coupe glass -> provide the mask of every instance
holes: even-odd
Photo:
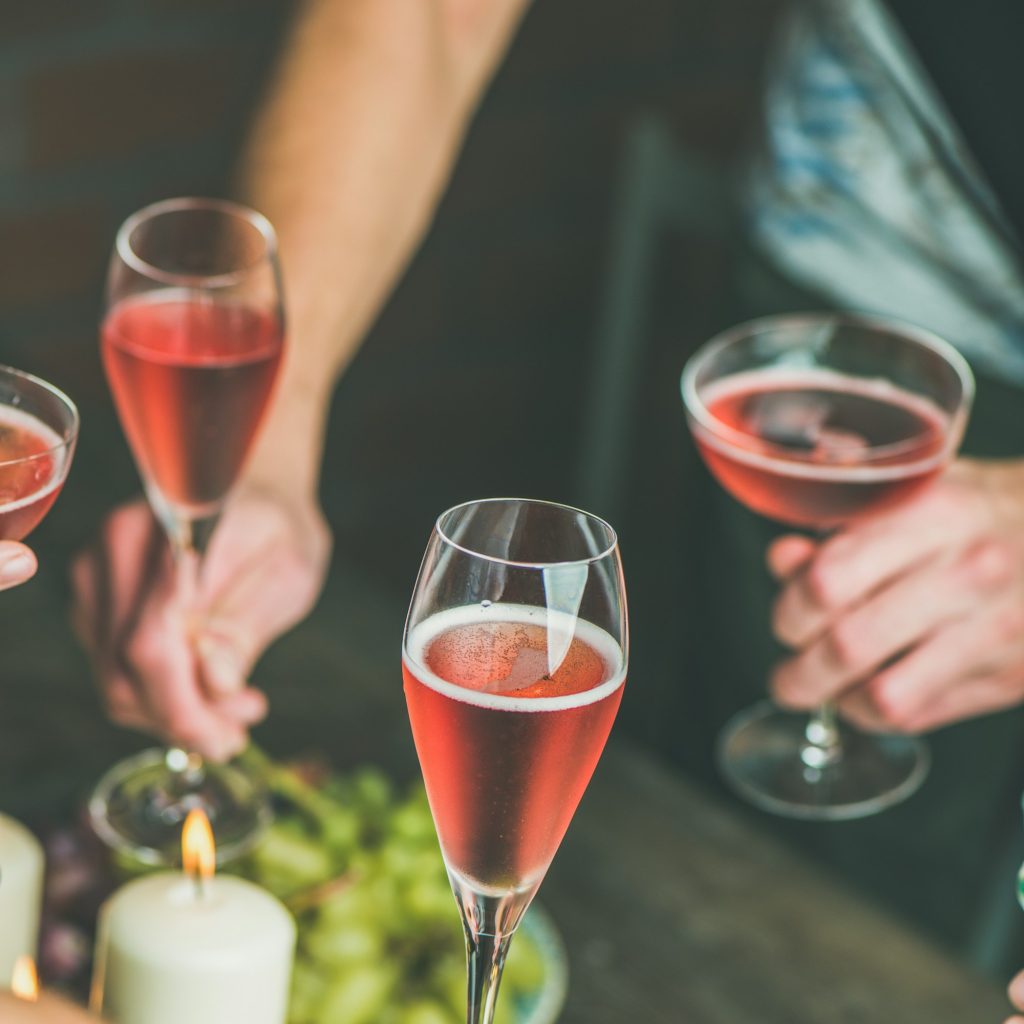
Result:
[[[39,524],[55,502],[66,479],[72,461],[79,428],[79,414],[73,402],[60,390],[40,378],[6,366],[0,366],[0,540],[22,540]]]
[[[934,334],[908,324],[879,318],[826,314],[772,316],[735,327],[707,343],[688,361],[682,376],[683,399],[694,440],[710,471],[730,494],[748,508],[780,523],[809,529],[822,536],[905,499],[936,478],[954,456],[965,428],[974,389],[970,368],[956,350]],[[916,736],[864,734],[839,719],[831,703],[809,716],[788,713],[766,701],[732,719],[719,739],[718,759],[725,778],[750,801],[777,814],[806,819],[846,819],[870,815],[911,795],[923,781],[929,766],[928,746]]]
[[[271,223],[255,211],[220,199],[182,198],[153,204],[129,217],[118,232],[109,271],[101,347],[109,385],[154,514],[167,532],[180,578],[183,616],[198,633],[203,623],[188,607],[198,587],[202,555],[253,442],[269,401],[282,357],[284,325],[276,239]],[[264,793],[239,765],[212,765],[190,751],[177,749],[147,751],[115,766],[99,783],[89,806],[94,828],[106,842],[150,864],[176,863],[182,823],[189,811],[200,806],[211,820],[221,861],[240,855],[257,840],[270,816]]]
[[[468,1024],[491,1024],[502,968],[513,934],[546,873],[600,757],[620,703],[628,658],[627,614],[623,579],[615,534],[605,522],[579,510],[545,502],[520,499],[492,499],[460,505],[440,515],[427,547],[410,606],[403,643],[403,675],[410,722],[438,836],[465,930],[468,959]]]

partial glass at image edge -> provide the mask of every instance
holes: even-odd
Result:
[[[411,725],[437,831],[466,931],[469,971],[468,1022],[490,1022],[503,963],[511,938],[553,858],[601,754],[621,698],[628,656],[625,597],[614,531],[599,519],[565,506],[520,499],[495,499],[458,506],[439,517],[417,580],[403,642],[403,675]]]
[[[745,507],[778,522],[823,534],[906,500],[940,474],[954,456],[967,421],[974,390],[970,367],[954,348],[928,330],[887,318],[826,313],[770,316],[733,327],[714,338],[689,359],[680,380],[685,409],[698,451],[721,486]],[[766,701],[738,714],[719,736],[718,759],[723,776],[741,795],[770,812],[810,820],[849,819],[875,813],[910,796],[925,778],[929,764],[928,746],[918,736],[865,734],[844,723],[830,703],[808,716],[786,712]]]
[[[30,534],[51,509],[64,485],[72,462],[80,425],[79,413],[74,403],[64,392],[43,379],[12,367],[0,365],[0,540],[20,541]]]

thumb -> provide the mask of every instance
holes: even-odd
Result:
[[[1024,1010],[1024,971],[1020,971],[1010,983],[1008,987],[1008,994],[1010,999],[1014,1006],[1018,1009]]]
[[[37,561],[32,551],[24,545],[13,541],[0,541],[0,590],[7,589],[24,582],[33,576],[37,567]]]

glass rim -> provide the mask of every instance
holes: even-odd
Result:
[[[32,384],[46,391],[64,405],[70,415],[70,424],[59,432],[62,439],[60,443],[42,451],[13,459],[0,460],[0,468],[28,463],[69,448],[76,442],[80,428],[80,413],[74,401],[61,389],[41,377],[5,364],[0,364],[0,379],[12,377]],[[14,408],[7,402],[1,402],[4,406]],[[49,423],[43,423],[48,429],[53,429]],[[42,420],[37,416],[33,418]]]
[[[953,370],[961,386],[960,400],[950,416],[944,444],[939,451],[908,465],[890,468],[905,471],[926,463],[941,461],[958,445],[966,416],[972,404],[975,391],[974,376],[966,359],[952,344],[933,331],[899,318],[869,314],[819,311],[768,315],[741,322],[714,335],[689,357],[681,373],[680,388],[685,410],[701,428],[713,437],[726,443],[744,442],[740,447],[748,446],[752,435],[728,426],[713,415],[700,397],[696,382],[697,375],[707,362],[740,340],[760,333],[787,327],[822,326],[857,327],[883,331],[919,345],[937,355]],[[822,465],[794,458],[786,448],[768,443],[765,451],[749,452],[770,464],[784,464],[788,470],[795,466],[812,466],[817,473],[834,469],[850,472],[848,466]],[[870,464],[913,449],[923,444],[922,437],[868,447],[857,468],[868,469]]]
[[[613,555],[618,550],[618,534],[606,520],[585,510],[566,504],[543,499],[512,497],[494,497],[467,500],[449,508],[440,514],[435,521],[434,530],[446,545],[465,554],[491,563],[526,569],[543,569],[559,566],[582,565],[592,565]],[[540,506],[581,515],[598,524],[607,531],[610,542],[600,553],[584,558],[555,561],[524,561],[499,557],[475,550],[451,538],[445,531],[443,521],[458,511],[473,506],[496,504],[502,502]]]
[[[265,263],[273,264],[276,259],[278,246],[276,232],[268,218],[257,210],[235,201],[217,198],[187,196],[160,200],[142,207],[127,217],[118,230],[115,242],[115,250],[123,262],[138,273],[160,283],[185,287],[226,287],[239,282],[256,268]],[[163,215],[193,210],[211,211],[246,222],[258,231],[266,245],[264,253],[244,267],[217,274],[196,274],[168,271],[144,259],[136,252],[131,243],[132,233],[143,223]]]

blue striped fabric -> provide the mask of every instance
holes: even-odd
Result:
[[[992,193],[894,20],[877,0],[813,0],[797,8],[783,30],[766,95],[765,141],[749,179],[748,202],[753,237],[783,272],[843,308],[897,317],[926,326],[949,339],[980,367],[1024,384],[1024,283],[1010,231]]]

